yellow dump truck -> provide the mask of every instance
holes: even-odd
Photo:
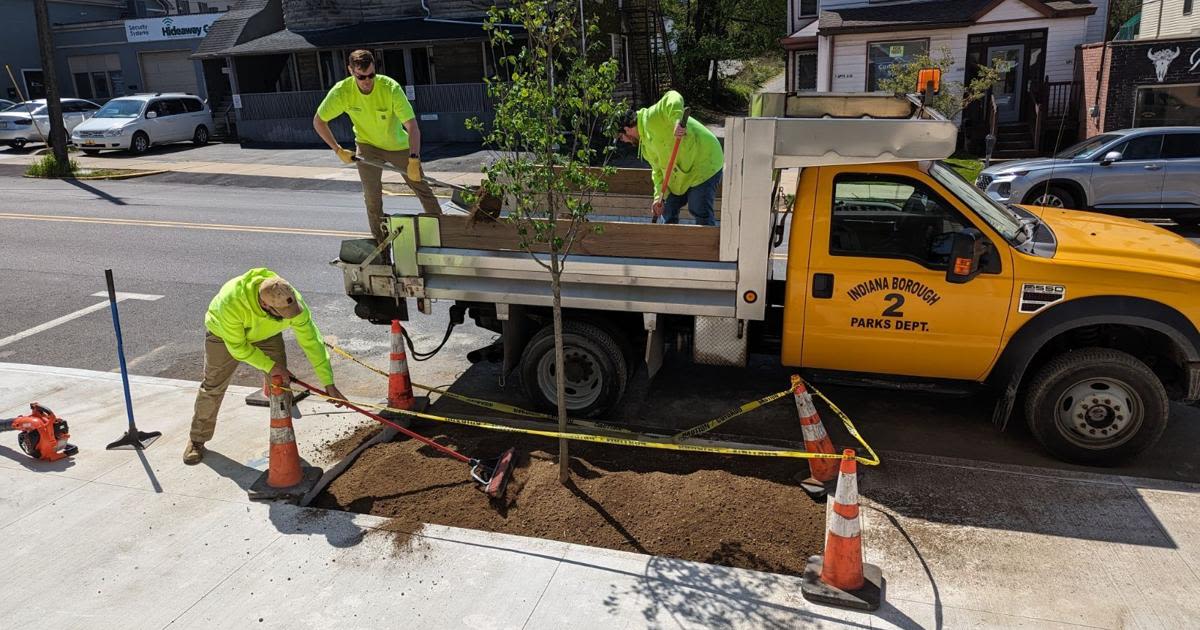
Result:
[[[756,116],[727,120],[720,225],[715,227],[613,221],[586,237],[568,263],[563,278],[568,406],[576,416],[601,416],[622,398],[629,375],[643,366],[652,377],[661,367],[664,352],[684,352],[700,364],[744,366],[749,353],[770,353],[811,375],[926,389],[986,388],[996,394],[994,421],[1003,428],[1014,413],[1023,415],[1040,443],[1062,459],[1108,465],[1134,456],[1157,441],[1168,420],[1170,400],[1197,401],[1200,388],[1200,247],[1165,230],[1135,221],[1084,212],[997,204],[941,162],[955,150],[955,126],[910,98],[876,95],[766,96],[756,104]],[[339,262],[359,316],[379,323],[408,315],[408,300],[429,313],[431,300],[452,300],[451,321],[471,317],[477,325],[501,334],[504,374],[514,373],[533,404],[552,409],[555,398],[549,278],[505,223],[472,225],[465,216],[390,216],[392,265],[380,265],[348,243]],[[779,202],[776,174],[782,169],[801,169],[790,208]]]

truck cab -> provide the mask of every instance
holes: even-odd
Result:
[[[719,227],[613,223],[567,262],[563,292],[569,411],[576,416],[601,416],[620,400],[631,373],[643,367],[653,377],[667,351],[688,353],[696,363],[743,366],[750,352],[769,352],[811,375],[913,387],[982,388],[995,394],[994,421],[1003,428],[1014,413],[1023,416],[1041,445],[1064,460],[1109,465],[1134,456],[1158,440],[1167,422],[1170,400],[1196,401],[1200,393],[1200,248],[1166,230],[1131,220],[1069,210],[1003,205],[991,199],[938,160],[954,151],[955,126],[910,98],[875,95],[765,96],[755,103],[753,117],[729,119],[726,126],[726,161]],[[343,258],[347,291],[359,304],[359,315],[378,322],[407,314],[407,297],[426,312],[432,299],[454,300],[452,314],[502,334],[496,354],[538,407],[554,408],[548,276],[528,252],[517,251],[503,225],[470,226],[466,217],[391,217],[393,265]],[[801,169],[790,205],[782,205],[775,175],[786,168]]]

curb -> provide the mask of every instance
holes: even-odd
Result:
[[[49,180],[49,179],[72,180],[86,181],[95,180],[124,180],[171,172],[167,170],[156,170],[152,171],[140,171],[113,175],[97,176],[46,177],[23,174],[24,178]]]

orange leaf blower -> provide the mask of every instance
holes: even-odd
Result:
[[[59,418],[50,410],[35,402],[30,404],[31,414],[7,420],[0,420],[0,431],[19,431],[18,443],[22,450],[31,457],[49,462],[75,455],[78,451],[77,447],[67,442],[70,436],[67,421]]]

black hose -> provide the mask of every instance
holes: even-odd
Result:
[[[455,321],[451,320],[446,330],[444,337],[437,347],[429,352],[421,352],[416,350],[407,329],[402,329],[406,344],[409,350],[409,354],[414,360],[419,362],[428,360],[435,356],[445,345],[451,336],[456,325]]]

